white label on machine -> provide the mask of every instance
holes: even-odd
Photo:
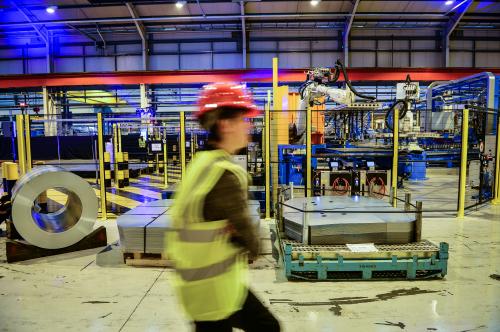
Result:
[[[367,243],[363,244],[346,244],[346,245],[350,250],[352,252],[377,252],[378,250],[373,243]]]

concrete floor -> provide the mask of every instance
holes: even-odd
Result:
[[[500,275],[500,206],[487,206],[461,220],[449,217],[424,218],[423,237],[436,243],[444,240],[450,244],[449,272],[444,280],[376,282],[287,282],[269,253],[260,257],[251,270],[251,286],[281,321],[285,331],[500,331],[500,280],[493,275]],[[98,249],[13,264],[5,263],[4,238],[0,238],[0,331],[189,331],[190,327],[179,309],[169,283],[173,271],[164,268],[100,267],[94,263]],[[115,221],[106,221],[110,243],[118,238]],[[435,188],[438,180],[432,180],[429,189]],[[270,238],[265,229],[262,237]]]

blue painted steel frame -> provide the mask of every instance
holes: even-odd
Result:
[[[319,254],[315,260],[305,260],[301,254],[298,260],[292,260],[292,244],[285,244],[284,253],[284,264],[286,277],[289,279],[324,280],[342,280],[341,278],[337,279],[328,278],[328,272],[362,272],[362,280],[374,280],[373,276],[373,272],[382,271],[397,271],[406,272],[406,279],[419,279],[417,271],[434,271],[424,278],[443,277],[447,274],[448,252],[449,247],[447,243],[441,241],[438,254],[434,254],[429,258],[419,258],[417,257],[400,259],[396,256],[392,256],[392,259],[374,259],[346,260],[340,255],[337,260],[328,259],[324,261]],[[316,273],[316,278],[301,276],[302,272],[309,272]]]

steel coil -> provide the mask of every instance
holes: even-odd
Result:
[[[76,175],[54,166],[43,166],[35,168],[20,178],[13,189],[12,198],[12,220],[19,234],[28,242],[39,247],[47,249],[59,249],[75,244],[91,232],[98,215],[98,201],[94,191],[87,181]],[[67,199],[65,203],[58,211],[50,213],[43,213],[37,203],[37,197],[51,189],[55,189],[67,195]]]

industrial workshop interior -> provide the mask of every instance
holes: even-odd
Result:
[[[413,1],[377,0],[187,0],[5,0],[0,7],[0,331],[288,331],[500,331],[500,1],[454,0]]]

